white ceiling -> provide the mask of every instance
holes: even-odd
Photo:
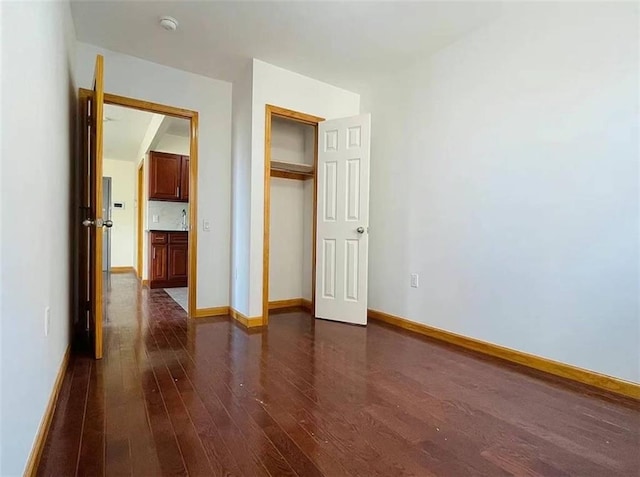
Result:
[[[72,2],[72,11],[78,40],[181,69],[232,82],[246,63],[253,57],[332,84],[358,91],[367,84],[371,76],[402,67],[449,44],[500,14],[501,4],[491,2],[306,2],[289,2],[133,1],[125,2],[114,0],[105,1],[84,0]],[[167,32],[157,24],[161,15],[173,15],[181,24],[176,32]]]
[[[104,157],[110,159],[136,161],[139,148],[151,121],[153,114],[148,112],[106,104],[104,107]]]

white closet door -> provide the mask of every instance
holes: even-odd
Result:
[[[367,324],[368,221],[369,213],[370,117],[369,113],[357,116],[324,121],[319,124],[318,159],[317,177],[318,190],[315,316],[320,318],[356,324]]]

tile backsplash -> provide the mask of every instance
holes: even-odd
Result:
[[[182,210],[184,209],[187,214],[187,223],[188,225],[189,203],[183,202],[155,201],[149,199],[147,210],[147,230],[183,230],[182,225]],[[158,219],[157,223],[153,221],[155,215]]]

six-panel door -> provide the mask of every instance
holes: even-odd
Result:
[[[319,123],[318,166],[316,173],[318,178],[315,313],[315,317],[357,324],[367,324],[367,288],[370,138],[370,114],[365,114],[353,117],[330,120]]]

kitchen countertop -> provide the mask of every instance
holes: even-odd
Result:
[[[161,233],[174,232],[187,233],[190,231],[186,230],[166,229],[147,229],[147,232],[157,232]]]

